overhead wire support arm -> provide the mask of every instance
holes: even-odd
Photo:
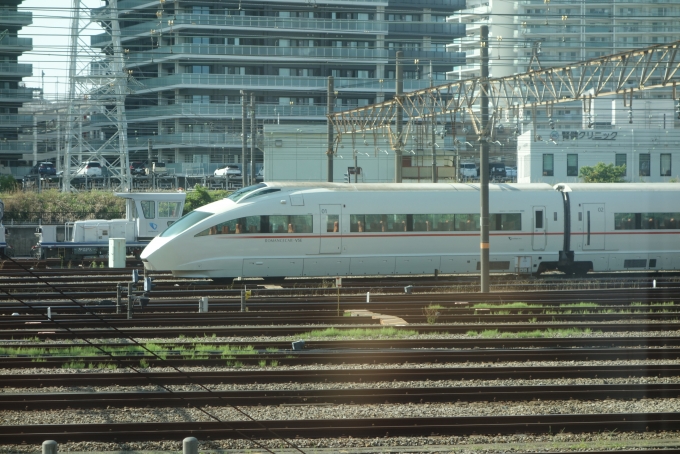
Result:
[[[495,122],[490,120],[484,129],[479,113],[472,108],[478,101],[483,92],[489,97],[490,108],[494,111],[502,109],[542,106],[579,100],[585,97],[597,97],[620,94],[624,91],[633,92],[664,87],[677,81],[680,64],[678,60],[678,49],[680,41],[632,50],[562,66],[530,70],[523,74],[488,79],[487,91],[478,78],[463,80],[401,94],[394,99],[373,105],[336,113],[329,113],[328,117],[340,139],[343,134],[381,128],[390,135],[390,139],[396,141],[398,135],[397,106],[403,109],[404,123],[452,114],[462,110],[468,114],[473,128],[480,137],[489,136]],[[432,109],[422,109],[424,99],[431,100]]]

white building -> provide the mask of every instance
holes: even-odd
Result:
[[[311,124],[298,126],[265,124],[263,144],[264,177],[266,181],[327,181],[327,130],[325,126]],[[395,156],[388,138],[381,133],[356,133],[353,141],[350,134],[343,135],[342,140],[336,150],[333,168],[333,182],[343,182],[347,174],[354,181],[353,169],[355,156],[357,165],[362,171],[355,177],[359,183],[394,182]],[[430,182],[432,175],[432,144],[414,134],[407,139],[403,159],[402,177],[405,182]],[[455,181],[455,154],[444,146],[445,139],[437,135],[435,149],[437,159],[438,181]]]
[[[593,166],[600,162],[607,164],[626,165],[625,180],[631,182],[665,182],[680,180],[680,129],[674,128],[675,116],[672,100],[657,100],[650,102],[635,100],[632,109],[622,106],[622,100],[596,100],[595,107],[601,107],[591,112],[591,118],[598,118],[598,125],[592,128],[585,127],[569,129],[559,129],[540,128],[535,131],[527,131],[518,137],[518,182],[523,183],[543,182],[550,183],[582,181],[578,176],[582,166]]]

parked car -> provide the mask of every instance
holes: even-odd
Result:
[[[135,161],[130,163],[130,171],[131,175],[145,175],[146,173],[146,167],[144,163],[139,161]]]
[[[234,177],[241,176],[241,170],[238,166],[231,164],[233,165],[227,165],[220,167],[214,171],[214,176],[230,177]]]
[[[489,178],[493,180],[501,180],[506,178],[506,174],[505,165],[501,163],[489,163]]]
[[[76,174],[77,176],[98,177],[102,176],[102,168],[100,163],[95,161],[88,161],[78,170]]]
[[[41,162],[38,167],[38,174],[43,175],[49,176],[50,175],[56,175],[57,172],[54,164],[50,162]]]
[[[461,178],[478,178],[477,168],[474,162],[469,163],[460,163],[460,168],[459,173]]]

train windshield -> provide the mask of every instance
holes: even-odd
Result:
[[[229,196],[227,198],[235,202],[237,202],[244,197],[252,192],[267,186],[263,183],[258,184],[254,185],[243,188],[233,193]]]
[[[186,230],[204,219],[213,215],[214,213],[202,211],[192,211],[178,220],[172,224],[164,231],[160,235],[160,237],[169,237],[180,233]]]

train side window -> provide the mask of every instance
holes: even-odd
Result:
[[[173,218],[178,216],[179,212],[180,202],[166,202],[160,201],[159,206],[158,213],[160,218]]]
[[[615,230],[635,230],[635,222],[634,224],[635,214],[633,213],[615,213],[614,218],[615,216]]]
[[[426,214],[413,214],[413,231],[420,231],[420,232],[433,230],[434,224],[434,215]]]
[[[269,232],[277,234],[292,233],[313,233],[313,215],[279,216],[273,215],[268,217],[269,219]]]
[[[454,215],[450,214],[439,214],[437,215],[433,215],[434,221],[434,231],[450,231],[454,230]]]
[[[477,214],[454,214],[455,226],[455,231],[480,231],[480,216]]]
[[[141,205],[143,214],[146,220],[147,219],[154,219],[155,217],[155,202],[153,201],[141,201]]]
[[[543,223],[544,219],[543,210],[535,210],[535,228],[538,229],[543,229]]]
[[[508,231],[521,230],[521,213],[503,213],[501,214],[490,214],[490,230],[501,231]]]
[[[357,232],[357,233],[366,231],[365,230],[365,216],[363,215],[350,215],[350,232]]]
[[[329,214],[327,217],[326,232],[337,233],[339,232],[339,215]]]

